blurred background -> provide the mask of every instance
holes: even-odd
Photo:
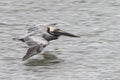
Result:
[[[120,0],[0,0],[0,80],[41,80],[96,80],[120,80],[120,24]],[[33,26],[37,24],[50,23],[54,23],[58,22],[58,27],[75,34],[81,35],[81,38],[74,39],[67,37],[62,37],[58,40],[50,42],[52,43],[48,47],[44,49],[43,53],[53,54],[63,61],[58,63],[40,63],[40,59],[42,59],[42,55],[38,55],[32,58],[25,62],[22,61],[22,58],[25,54],[27,49],[27,45],[21,42],[11,40],[13,37],[20,36],[26,33],[26,29]],[[36,58],[38,60],[32,60]]]

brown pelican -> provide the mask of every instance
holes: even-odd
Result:
[[[31,57],[39,53],[48,45],[51,40],[55,40],[59,38],[61,35],[73,37],[80,37],[75,35],[74,35],[70,33],[64,31],[55,27],[56,25],[56,23],[52,23],[54,24],[44,25],[39,25],[35,27],[31,28],[28,29],[28,34],[18,38],[14,38],[15,41],[16,39],[26,43],[30,48],[28,49],[26,54],[23,58],[23,60],[26,60]]]

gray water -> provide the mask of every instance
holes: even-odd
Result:
[[[0,0],[0,80],[120,80],[120,0]],[[22,61],[22,58],[25,54],[27,49],[27,45],[21,42],[11,40],[13,37],[22,35],[26,33],[26,29],[36,24],[48,23],[52,23],[57,21],[59,27],[69,32],[76,34],[81,35],[81,38],[75,38],[77,39],[66,37],[60,37],[60,39],[56,41],[51,42],[51,43],[48,47],[44,49],[43,53],[51,54],[57,57],[61,61],[55,62],[44,62],[42,55],[37,55],[33,57],[26,61]]]

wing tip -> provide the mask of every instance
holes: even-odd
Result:
[[[34,55],[32,55],[27,54],[23,57],[22,61],[24,61],[28,59]]]
[[[22,60],[23,61],[28,60],[26,59],[30,58],[25,55]]]

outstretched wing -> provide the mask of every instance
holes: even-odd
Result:
[[[38,33],[35,31],[34,32],[28,33],[19,37],[16,37],[12,39],[15,40],[19,40],[23,42],[26,42],[29,38],[28,37],[32,36]]]
[[[27,42],[25,43],[29,44],[27,45],[31,47],[28,49],[26,54],[23,58],[23,60],[25,60],[39,53],[48,45],[48,40],[47,42],[44,38],[37,36],[31,36]]]
[[[47,31],[47,27],[49,26],[45,25],[37,24],[39,25],[35,25],[35,26],[28,29],[28,33],[34,32],[38,31],[36,32],[42,33]]]
[[[23,61],[26,60],[31,57],[35,55],[36,55],[42,51],[44,47],[41,45],[42,46],[38,45],[37,45],[35,46],[34,46],[28,49],[26,54],[23,58]]]
[[[23,35],[22,36],[13,38],[13,40],[20,40],[26,39],[26,38],[37,34],[41,35],[47,31],[48,25],[39,25],[41,24],[37,25],[34,27],[32,27],[27,30],[27,34]],[[26,41],[27,40],[25,40],[25,41]]]

